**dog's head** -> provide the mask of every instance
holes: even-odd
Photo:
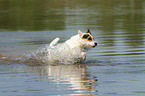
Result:
[[[89,29],[88,28],[88,32],[87,33],[83,33],[79,30],[78,29],[78,33],[80,37],[82,42],[80,42],[84,45],[82,46],[87,46],[93,48],[97,46],[97,44],[95,40],[94,39],[94,38],[91,33]]]

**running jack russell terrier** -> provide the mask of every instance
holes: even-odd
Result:
[[[78,34],[74,36],[73,36],[68,40],[63,43],[62,42],[62,47],[64,43],[65,44],[68,46],[69,46],[69,51],[64,50],[66,51],[63,51],[67,54],[65,54],[68,60],[69,56],[75,55],[75,59],[78,59],[85,61],[86,59],[86,53],[87,49],[91,47],[92,48],[96,47],[97,45],[96,40],[95,42],[94,38],[91,33],[89,29],[88,28],[88,32],[87,33],[83,33],[79,30],[78,29]],[[57,44],[56,46],[57,42],[61,39],[57,38],[55,39],[50,43],[49,47],[54,48],[56,48]],[[63,47],[60,48],[62,49],[58,49],[58,50],[62,50]],[[64,55],[63,53],[63,55],[62,58]],[[78,50],[80,51],[77,51]],[[77,55],[77,58],[76,57]]]

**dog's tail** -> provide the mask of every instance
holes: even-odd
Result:
[[[61,38],[57,38],[55,39],[50,43],[49,47],[53,47],[55,44],[56,46],[56,44],[60,39]]]

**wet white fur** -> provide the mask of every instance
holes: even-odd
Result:
[[[86,60],[86,53],[85,52],[87,48],[91,46],[95,46],[95,42],[97,42],[93,40],[90,42],[86,40],[83,40],[82,37],[85,33],[83,33],[79,30],[78,29],[78,34],[74,36],[73,36],[68,40],[63,43],[62,44],[62,46],[64,45],[63,44],[65,44],[69,46],[69,55],[70,54],[78,56],[78,59],[81,58],[79,59]],[[61,39],[57,38],[55,39],[51,42],[49,47],[54,48],[59,40]],[[77,52],[73,52],[75,51],[77,50],[75,49],[80,50]],[[66,54],[63,55],[68,55],[68,53]],[[68,52],[68,50],[65,51]],[[61,47],[62,48],[64,47]]]

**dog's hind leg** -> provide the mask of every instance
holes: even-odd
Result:
[[[50,43],[49,47],[51,47],[55,46],[60,39],[61,38],[57,38],[55,39]]]

